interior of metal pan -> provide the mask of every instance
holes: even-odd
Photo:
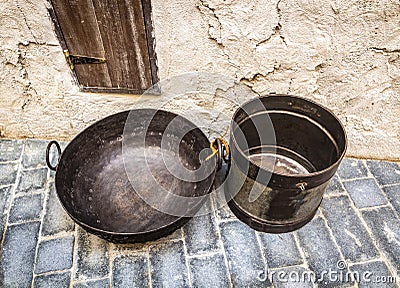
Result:
[[[215,175],[215,159],[203,161],[206,157],[210,143],[204,133],[191,122],[183,117],[167,111],[148,109],[137,109],[112,115],[93,124],[74,138],[63,152],[56,172],[56,187],[59,198],[66,211],[76,222],[98,233],[133,236],[160,231],[171,231],[171,225],[175,228],[180,220],[192,217],[203,203],[212,186]]]

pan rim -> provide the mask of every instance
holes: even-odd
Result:
[[[59,176],[62,172],[58,166],[55,173],[55,192],[60,203],[64,210],[74,222],[83,227],[101,234],[105,234],[109,236],[120,237],[133,237],[148,236],[158,232],[161,233],[171,227],[178,226],[171,231],[174,231],[178,229],[187,221],[181,221],[185,219],[190,220],[195,214],[192,216],[173,216],[177,219],[160,227],[149,230],[137,232],[118,232],[106,229],[102,229],[89,224],[77,218],[66,206],[60,196],[59,181]],[[65,162],[65,153],[72,142],[81,137],[86,131],[102,122],[126,113],[128,114],[134,111],[142,111],[147,110],[155,112],[159,111],[181,117],[190,124],[197,128],[200,132],[201,138],[202,136],[209,145],[210,141],[203,131],[196,125],[185,117],[176,113],[162,109],[144,108],[138,108],[127,110],[112,114],[93,123],[85,128],[75,136],[72,139],[67,145],[62,152],[59,159],[59,164]],[[204,196],[208,195],[212,192],[216,174],[215,168],[208,178],[210,179],[209,187],[203,195]],[[204,197],[192,210],[198,212],[204,204],[208,197]],[[157,239],[161,237],[156,237],[153,239]],[[155,208],[148,205],[153,209]]]

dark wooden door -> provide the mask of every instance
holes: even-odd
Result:
[[[104,63],[74,65],[72,69],[80,85],[83,91],[107,92],[138,93],[149,88],[158,81],[151,17],[151,5],[150,0],[51,0],[54,11],[50,11],[56,24],[56,28],[63,48],[71,55],[106,59]]]

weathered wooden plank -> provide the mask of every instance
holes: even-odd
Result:
[[[113,88],[145,89],[151,85],[151,78],[150,67],[142,8],[139,0],[92,0],[94,7],[103,43],[105,50],[105,54]]]
[[[147,39],[143,8],[140,0],[119,0],[121,15],[125,22],[124,28],[124,33],[125,39],[129,53],[128,57],[130,69],[132,70],[136,67],[136,79],[139,83],[135,86],[144,89],[148,88],[152,83]]]
[[[153,24],[151,0],[142,0],[143,13],[144,17],[145,25],[146,29],[147,41],[151,69],[152,79],[152,85],[157,84],[159,81],[158,69],[157,65],[156,44]],[[156,93],[159,93],[158,89],[161,89],[159,87],[153,91]]]
[[[104,57],[104,49],[101,41],[101,37],[97,22],[93,5],[91,0],[51,0],[54,8],[57,19],[62,30],[62,34],[70,54],[97,57]],[[90,64],[86,65],[76,65],[75,72],[81,85],[88,86],[111,87],[111,78],[110,80],[108,69],[106,64]]]
[[[145,90],[158,80],[154,42],[152,31],[151,8],[150,0],[51,0],[54,9],[58,24],[62,31],[62,44],[67,47],[71,54],[105,58],[107,63],[101,64],[94,64],[76,65],[74,71],[84,91],[129,92],[141,92]]]
[[[123,39],[123,35],[117,0],[105,0],[101,1],[92,0],[99,30],[105,51],[105,56],[107,60],[106,64],[109,70],[109,74],[111,81],[111,87],[125,87],[130,81],[128,74],[127,67],[126,51]]]

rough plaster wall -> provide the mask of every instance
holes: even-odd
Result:
[[[223,101],[216,101],[219,92],[223,97],[230,97],[239,103],[247,98],[272,92],[293,94],[313,99],[333,110],[345,124],[349,139],[348,155],[400,160],[400,2],[396,0],[348,0],[344,1],[326,0],[293,1],[283,0],[170,0],[152,0],[161,80],[189,71],[209,71],[231,78],[248,87],[247,91],[232,82],[219,88],[217,82],[213,84],[217,95],[187,97],[169,104],[168,108],[177,112],[196,107],[198,112],[187,116],[199,126],[218,125],[219,121],[226,121],[235,109]],[[134,96],[85,94],[78,92],[69,72],[48,17],[46,0],[2,0],[0,5],[0,134],[5,137],[71,138],[88,125],[109,114],[139,106]],[[150,101],[157,104],[157,98]]]

